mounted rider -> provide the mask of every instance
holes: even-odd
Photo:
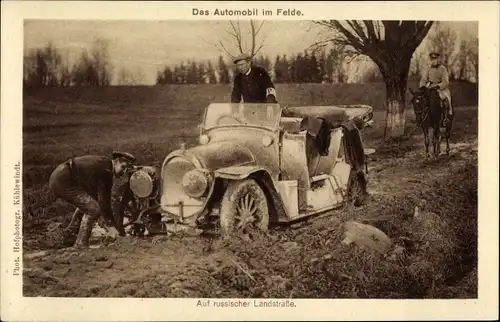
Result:
[[[433,88],[437,88],[442,103],[441,105],[443,109],[444,118],[443,123],[446,124],[451,118],[453,114],[453,111],[451,103],[451,93],[449,87],[449,75],[447,70],[445,66],[441,64],[440,59],[440,54],[436,52],[431,52],[429,56],[431,60],[431,66],[424,71],[421,78],[419,86],[422,87]]]

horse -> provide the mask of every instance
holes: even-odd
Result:
[[[410,87],[410,91],[412,95],[411,101],[416,117],[416,121],[420,128],[422,128],[424,134],[426,154],[426,159],[430,158],[429,149],[429,128],[433,128],[433,153],[435,159],[440,154],[441,136],[440,128],[444,127],[444,131],[446,142],[446,154],[448,157],[450,150],[449,142],[450,138],[453,115],[449,115],[448,120],[445,120],[445,115],[442,108],[442,103],[436,88],[428,88],[424,86],[418,89],[418,91],[413,91]]]

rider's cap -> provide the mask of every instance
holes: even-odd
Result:
[[[233,59],[233,63],[235,64],[240,61],[245,60],[250,60],[251,58],[251,56],[247,53],[243,53],[237,56]]]
[[[436,52],[431,52],[429,55],[431,59],[438,58],[440,57],[440,54]]]
[[[125,152],[117,151],[113,151],[112,154],[112,159],[119,158],[125,161],[132,163],[136,161],[136,159],[132,154]]]

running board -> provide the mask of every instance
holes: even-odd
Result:
[[[338,204],[331,206],[325,207],[321,209],[315,210],[309,210],[301,213],[297,216],[293,218],[285,218],[281,220],[278,221],[281,223],[287,223],[297,221],[297,220],[316,215],[329,211],[341,208],[343,207],[343,203],[338,203]]]

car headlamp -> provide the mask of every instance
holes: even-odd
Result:
[[[129,180],[130,188],[135,195],[140,198],[145,198],[150,196],[153,191],[154,187],[154,180],[149,173],[143,170],[138,170],[132,174]]]
[[[193,198],[198,198],[203,196],[209,187],[210,179],[209,175],[205,171],[198,169],[193,170],[189,171],[183,176],[182,181],[182,187],[185,193],[189,196]]]
[[[205,145],[209,143],[210,139],[208,135],[204,134],[200,136],[199,140],[202,145]]]
[[[271,145],[273,143],[273,139],[272,138],[268,136],[264,136],[263,138],[262,136],[262,142],[263,146],[267,147]]]

